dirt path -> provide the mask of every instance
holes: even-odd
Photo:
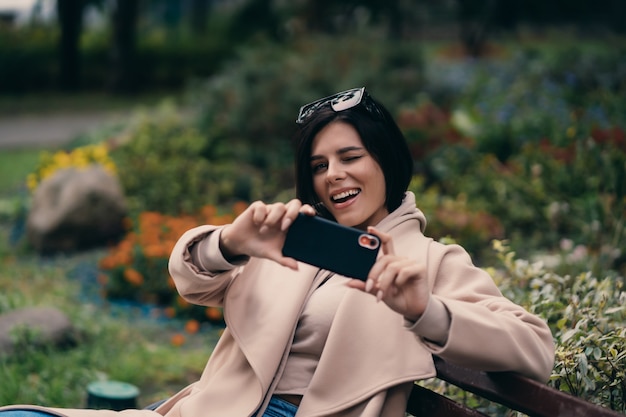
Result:
[[[20,115],[0,117],[0,149],[59,146],[68,143],[77,136],[103,125],[114,123],[124,116],[121,112],[101,111],[97,112],[90,112],[54,113],[39,115]]]

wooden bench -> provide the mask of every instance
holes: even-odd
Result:
[[[472,370],[453,365],[445,362],[439,358],[434,358],[437,371],[437,378],[490,401],[504,406],[512,410],[519,411],[531,417],[623,417],[626,415],[593,404],[538,382],[514,373],[490,373]],[[407,405],[407,413],[416,417],[483,417],[487,415],[465,406],[420,385],[415,385],[412,392]]]
[[[472,370],[453,365],[435,357],[435,364],[437,372],[437,378],[490,401],[504,406],[512,410],[519,411],[531,417],[625,417],[625,415],[593,404],[538,382],[514,373],[505,372],[499,373],[490,373]],[[410,415],[416,417],[492,417],[457,402],[422,386],[415,384],[408,402],[406,412]],[[155,410],[163,401],[159,401],[144,408]]]

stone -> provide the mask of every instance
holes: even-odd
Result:
[[[62,347],[74,344],[76,340],[76,330],[68,317],[58,309],[51,307],[27,307],[0,314],[0,356],[12,356],[20,344],[25,342],[39,346],[47,346]],[[20,340],[20,335],[26,336],[28,340]]]
[[[43,181],[35,190],[26,224],[27,239],[34,249],[42,254],[51,254],[61,252],[69,252],[103,246],[117,241],[125,233],[124,220],[127,214],[127,206],[122,188],[117,178],[107,172],[99,165],[95,164],[83,169],[69,168],[59,170]]]

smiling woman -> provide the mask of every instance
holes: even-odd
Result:
[[[512,371],[546,382],[554,362],[553,338],[545,322],[502,296],[489,274],[473,265],[468,253],[458,245],[444,245],[424,235],[427,219],[417,207],[415,195],[407,190],[414,167],[404,137],[389,112],[362,87],[335,94],[302,107],[297,119],[296,200],[268,204],[257,200],[227,225],[201,225],[185,232],[175,245],[169,260],[169,270],[179,293],[188,303],[223,308],[227,325],[199,381],[187,387],[154,410],[156,417],[190,417],[199,415],[256,416],[331,416],[351,417],[374,416],[403,417],[414,381],[436,376],[433,354],[460,366],[489,371]],[[381,248],[364,281],[299,262],[282,254],[287,233],[298,215],[325,217],[344,226],[354,226],[378,237]],[[89,410],[54,410],[68,417],[96,416]],[[126,416],[150,414],[151,410],[126,411]],[[324,237],[315,244],[328,246]]]
[[[335,220],[344,225],[365,229],[369,225],[374,225],[388,215],[389,211],[385,204],[386,197],[385,176],[380,166],[363,145],[359,134],[351,124],[337,120],[327,125],[316,135],[312,145],[311,158],[314,192]]]

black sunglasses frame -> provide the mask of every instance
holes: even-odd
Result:
[[[318,110],[324,106],[328,105],[336,112],[347,110],[362,104],[370,114],[382,119],[384,118],[383,113],[372,99],[365,87],[360,87],[347,90],[322,98],[301,106],[296,120],[296,124],[302,124]]]

